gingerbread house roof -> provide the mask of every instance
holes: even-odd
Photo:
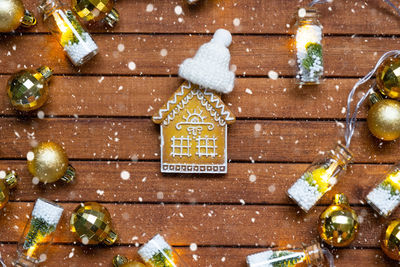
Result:
[[[224,103],[217,94],[210,90],[201,88],[192,84],[186,80],[170,98],[167,102],[152,118],[154,123],[159,124],[168,125],[175,117],[180,111],[184,110],[186,105],[193,97],[197,97],[200,101],[202,106],[207,110],[217,123],[218,122],[221,126],[234,123],[236,119],[234,115]]]

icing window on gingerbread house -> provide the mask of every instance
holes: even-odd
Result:
[[[190,151],[191,147],[191,139],[189,136],[185,136],[177,137],[173,136],[171,139],[172,144],[171,145],[171,150],[172,148],[171,155],[172,157],[176,157],[177,156],[182,158],[183,156],[191,157]]]
[[[204,157],[202,156],[209,157],[216,157],[217,155],[217,151],[216,153],[217,148],[218,148],[216,144],[217,138],[215,137],[202,137],[198,136],[196,140],[197,146],[197,150],[196,155],[199,157]]]

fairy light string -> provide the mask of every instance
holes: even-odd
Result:
[[[349,148],[355,129],[355,124],[357,120],[357,114],[361,106],[370,94],[374,91],[375,82],[371,87],[357,103],[355,107],[354,112],[351,112],[351,104],[353,100],[354,95],[358,88],[360,86],[368,81],[375,73],[381,64],[388,58],[392,56],[396,56],[400,55],[400,50],[391,50],[382,55],[378,61],[373,69],[365,76],[358,81],[353,87],[349,94],[347,99],[346,122],[346,130],[345,135],[346,147]]]
[[[389,5],[394,9],[395,9],[395,10],[398,14],[399,16],[400,14],[400,9],[389,0],[382,0],[385,2]]]

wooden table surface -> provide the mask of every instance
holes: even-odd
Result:
[[[0,169],[15,169],[22,178],[8,205],[0,214],[0,251],[8,264],[15,257],[16,245],[33,203],[39,196],[57,201],[67,209],[54,245],[49,252],[48,261],[41,266],[111,266],[112,257],[118,252],[137,259],[137,247],[157,233],[162,233],[167,239],[192,266],[215,266],[244,267],[246,255],[274,246],[307,244],[317,237],[316,222],[321,211],[328,205],[333,194],[339,192],[346,193],[361,219],[360,234],[349,248],[335,250],[336,266],[392,266],[396,264],[384,256],[379,247],[380,233],[387,220],[377,216],[364,202],[365,196],[382,177],[382,172],[391,164],[399,159],[399,142],[381,143],[371,136],[365,124],[366,108],[362,109],[352,145],[356,161],[331,192],[322,198],[318,206],[306,215],[286,197],[285,192],[319,152],[331,149],[337,140],[343,140],[346,96],[355,82],[369,71],[384,52],[400,47],[400,18],[381,0],[356,1],[352,0],[335,1],[318,7],[324,27],[325,78],[321,86],[298,89],[294,82],[294,71],[288,62],[292,58],[288,46],[291,36],[295,11],[305,2],[294,0],[203,0],[199,5],[190,7],[183,1],[120,0],[116,6],[121,15],[121,21],[115,29],[90,28],[101,53],[81,69],[74,69],[61,49],[40,20],[36,28],[0,35],[0,82],[4,87],[11,74],[21,68],[48,65],[56,71],[51,83],[50,100],[43,109],[46,118],[40,120],[35,114],[25,119],[14,112],[5,93],[0,94]],[[151,116],[169,97],[182,81],[177,75],[178,64],[192,56],[201,44],[210,40],[214,31],[219,28],[226,28],[234,34],[230,49],[237,76],[234,92],[224,98],[239,119],[228,129],[228,174],[223,176],[161,175],[160,170],[159,127],[151,122]],[[64,146],[79,176],[73,184],[34,185],[26,166],[26,154],[34,143],[48,140],[59,142]],[[112,215],[114,226],[120,237],[115,246],[84,247],[75,241],[69,230],[70,213],[78,204],[86,201],[97,201],[105,205]],[[37,0],[24,0],[26,7],[34,11]],[[279,72],[279,80],[268,79],[269,70]],[[120,179],[123,170],[130,172],[130,180]],[[178,16],[174,10],[180,4],[184,12]],[[130,62],[136,63],[136,70],[128,67]],[[198,245],[196,250],[189,249],[191,243]],[[400,216],[399,209],[392,217]]]

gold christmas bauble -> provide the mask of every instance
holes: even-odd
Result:
[[[111,245],[117,240],[118,236],[112,229],[111,217],[107,209],[103,206],[98,203],[94,202],[88,202],[78,206],[74,211],[71,216],[70,223],[70,228],[71,232],[73,232],[77,239],[81,241],[83,245],[92,244],[96,244],[103,243],[109,245]]]
[[[7,93],[9,97],[11,103],[14,108],[20,111],[26,112],[41,108],[48,98],[48,82],[52,75],[52,71],[48,66],[43,66],[36,70],[30,69],[22,70],[10,77],[7,84]]]
[[[321,239],[328,244],[334,246],[339,247],[343,247],[349,245],[355,238],[357,234],[359,226],[358,219],[357,215],[354,210],[350,208],[347,198],[344,194],[336,194],[333,199],[333,204],[328,207],[320,216],[318,224],[318,229]]]
[[[393,56],[388,58],[382,63],[378,69],[376,74],[376,78],[377,86],[381,93],[391,98],[396,99],[400,99],[400,57],[395,57]]]
[[[367,122],[369,129],[374,136],[380,139],[387,141],[391,141],[397,139],[400,135],[400,102],[394,100],[388,99],[384,99],[374,103],[368,112]]]
[[[27,163],[29,172],[42,183],[53,183],[61,179],[66,182],[69,182],[73,180],[75,176],[75,170],[69,163],[67,155],[63,148],[59,145],[53,142],[42,142],[31,151],[27,155],[28,161]]]
[[[146,266],[142,263],[135,261],[130,261],[124,256],[120,255],[116,255],[113,259],[113,266],[116,267],[144,267]]]
[[[13,172],[9,173],[8,173],[5,178],[0,180],[0,210],[4,208],[4,206],[8,203],[9,199],[9,193],[10,195],[9,189],[10,189],[14,188],[17,184],[17,177],[15,173]]]
[[[396,219],[396,220],[391,221],[384,230],[383,233],[381,240],[381,247],[384,253],[393,260],[400,261],[400,219]]]
[[[25,26],[33,26],[36,22],[35,18],[27,11],[25,11],[23,4],[21,0],[0,0],[0,32],[9,32],[13,31],[19,27],[21,23]]]
[[[111,27],[115,27],[114,26],[119,20],[119,13],[113,8],[114,4],[114,0],[72,0],[71,4],[75,12],[82,18],[87,21],[95,21],[104,20],[105,23]]]

